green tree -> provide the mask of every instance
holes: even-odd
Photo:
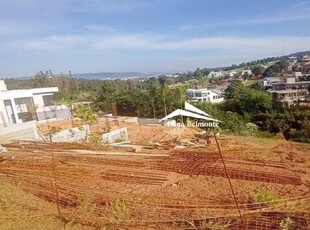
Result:
[[[33,82],[33,86],[37,88],[42,87],[47,87],[51,86],[49,76],[48,78],[48,74],[43,72],[44,71],[39,71],[34,77]]]
[[[158,83],[156,82],[155,82],[151,84],[149,89],[148,91],[149,95],[147,96],[149,96],[149,100],[150,100],[153,111],[153,118],[156,118],[156,102],[159,102],[156,100],[158,97],[158,93],[160,88]]]
[[[262,74],[264,70],[262,66],[255,66],[251,68],[251,72],[256,76],[260,76]]]
[[[74,111],[74,117],[76,117],[80,119],[80,123],[78,123],[79,126],[86,125],[86,136],[85,138],[86,140],[89,134],[89,126],[96,123],[98,118],[96,114],[91,110],[90,106],[82,104],[79,104],[75,106]]]
[[[224,93],[225,99],[232,99],[238,96],[244,89],[245,88],[243,84],[241,83],[243,82],[238,81],[234,81],[225,89]]]
[[[116,81],[112,81],[108,80],[110,81],[103,81],[100,91],[98,93],[99,95],[96,100],[96,104],[99,109],[106,112],[112,112],[113,110],[113,105],[115,101],[115,98],[117,94],[117,86],[115,82]]]
[[[258,83],[251,87],[247,89],[240,81],[235,81],[227,87],[224,92],[226,100],[224,105],[228,110],[237,112],[240,114],[250,113],[251,114],[259,112],[265,112],[269,111],[272,107],[272,99],[270,94],[261,89],[261,87]]]
[[[263,76],[266,77],[273,77],[277,74],[283,72],[281,71],[286,71],[288,68],[288,62],[283,60],[281,61],[279,61],[274,64],[270,66],[263,72]]]
[[[257,81],[250,86],[253,90],[254,89],[260,91],[265,91],[265,89],[262,81]]]

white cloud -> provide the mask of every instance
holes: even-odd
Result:
[[[171,52],[178,51],[191,51],[195,50],[197,52],[202,51],[225,52],[238,55],[243,54],[272,55],[284,54],[298,50],[310,50],[310,37],[276,36],[248,37],[233,37],[229,36],[207,37],[178,40],[173,40],[165,38],[161,36],[152,35],[128,34],[108,36],[77,36],[73,35],[59,36],[54,36],[38,39],[29,39],[20,41],[16,41],[13,43],[23,49],[38,51],[42,50],[47,51],[59,51],[66,50],[66,52],[74,49],[78,51],[84,48],[91,50],[93,52],[100,52],[100,50],[107,50],[111,51],[115,50],[140,51],[167,51]]]
[[[38,52],[42,51],[60,54],[61,53],[74,53],[78,55],[83,55],[86,53],[95,55],[107,51],[111,52],[116,51],[130,52],[132,55],[136,52],[154,52],[163,57],[168,54],[172,55],[177,53],[189,57],[199,53],[205,56],[212,56],[217,54],[232,58],[233,56],[246,57],[250,58],[288,54],[292,52],[304,50],[310,50],[310,37],[274,36],[250,37],[230,37],[224,36],[195,38],[179,40],[169,40],[161,36],[157,36],[133,34],[122,34],[110,36],[77,36],[73,35],[67,36],[54,36],[43,38],[29,39],[18,41],[14,41],[10,44],[16,49],[17,48],[22,51],[31,52]]]
[[[21,41],[13,42],[13,45],[29,51],[56,51],[73,48],[77,46],[81,46],[83,44],[87,44],[88,38],[86,37],[69,35],[71,36],[52,36],[44,38],[38,39],[40,38],[23,40]]]
[[[223,36],[215,37],[205,37],[188,39],[176,40],[169,39],[158,35],[128,34],[109,36],[79,36],[71,35],[19,40],[12,41],[10,44],[4,43],[0,43],[1,54],[7,57],[14,57],[22,63],[27,63],[24,68],[36,71],[46,66],[51,66],[46,68],[60,71],[64,71],[68,68],[76,72],[103,71],[143,71],[147,72],[152,71],[182,71],[194,69],[198,66],[200,67],[221,66],[253,60],[260,58],[287,54],[298,51],[306,50],[310,50],[310,36],[306,37],[282,37],[278,36],[246,37],[227,37]],[[12,70],[7,70],[5,64],[2,71],[10,72]]]
[[[89,30],[99,32],[116,32],[117,30],[108,26],[104,25],[96,24],[87,24],[89,25],[85,25],[84,27]]]
[[[180,26],[180,30],[192,30],[210,28],[216,27],[216,28],[220,27],[233,26],[245,26],[258,25],[271,24],[282,23],[292,21],[296,21],[301,20],[310,19],[310,14],[306,13],[308,14],[300,14],[281,16],[271,17],[257,18],[240,20],[218,21],[200,21],[196,23],[188,24]]]
[[[72,11],[79,12],[100,12],[107,13],[124,12],[137,10],[149,8],[153,9],[158,7],[165,6],[178,3],[181,0],[154,0],[150,1],[140,0],[113,0],[115,1],[107,0],[91,0],[93,1],[85,0],[69,0],[67,1],[71,4],[67,4],[67,7],[70,6]]]

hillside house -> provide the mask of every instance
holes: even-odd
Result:
[[[282,81],[280,78],[276,77],[267,77],[263,79],[263,84],[266,90],[267,89],[271,89],[273,84],[277,83],[281,83]]]
[[[288,105],[289,106],[299,101],[305,101],[309,94],[310,82],[310,81],[304,81],[296,82],[294,77],[292,78],[288,78],[287,77],[286,82],[276,83],[272,84],[272,89],[268,90],[272,95],[273,100],[275,101],[279,101]]]
[[[309,74],[310,72],[310,56],[307,55],[300,59],[297,64],[296,69],[304,74]]]
[[[34,120],[42,120],[54,118],[66,118],[70,117],[70,111],[65,105],[59,106],[55,106],[53,102],[54,98],[54,94],[58,92],[58,87],[36,88],[28,89],[8,90],[4,80],[0,80],[0,126],[5,126],[9,124],[21,123]]]
[[[186,98],[193,101],[202,102],[218,103],[223,101],[224,99],[224,98],[221,91],[215,89],[211,89],[203,88],[201,89],[187,89],[186,92]]]
[[[207,77],[210,78],[215,78],[220,77],[224,75],[223,71],[221,70],[222,71],[214,72],[216,71],[211,71],[208,75]]]

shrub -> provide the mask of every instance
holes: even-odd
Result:
[[[269,190],[264,186],[256,188],[252,191],[251,196],[250,198],[252,202],[257,203],[263,203],[268,205],[272,205],[274,200],[277,200],[278,198],[278,196]]]
[[[286,218],[282,220],[281,219],[280,226],[280,230],[293,230],[294,228],[293,224],[294,224],[293,220],[289,217]]]

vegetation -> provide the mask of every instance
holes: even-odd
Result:
[[[294,224],[293,220],[289,217],[288,217],[284,219],[283,219],[280,224],[280,230],[293,230],[294,228],[293,224],[294,226]]]
[[[229,229],[230,225],[230,222],[226,223],[216,222],[209,220],[211,221],[204,221],[203,224],[203,229],[208,230],[224,230]]]
[[[263,72],[263,76],[266,77],[276,77],[274,76],[278,73],[280,73],[287,70],[288,66],[288,62],[284,60],[280,60],[282,61],[277,62],[274,64],[270,66]]]
[[[92,109],[81,106],[76,107],[74,115],[81,119],[81,124],[91,124],[96,121],[95,115],[92,110],[124,116],[135,116],[149,118],[161,118],[178,108],[182,108],[185,100],[185,91],[189,87],[220,85],[224,79],[228,80],[227,76],[215,78],[208,76],[212,69],[201,69],[197,68],[194,72],[180,73],[173,77],[162,76],[141,80],[136,79],[124,80],[97,80],[75,79],[69,76],[54,76],[51,71],[44,72],[40,71],[33,79],[22,80],[10,79],[5,80],[9,89],[39,87],[57,86],[60,91],[56,99],[57,103],[65,104],[71,107],[74,102],[81,101],[90,101]],[[222,132],[231,133],[238,135],[269,136],[267,132],[271,134],[282,133],[287,139],[304,142],[310,142],[310,109],[288,109],[277,103],[273,102],[270,94],[265,91],[261,81],[249,80],[244,84],[238,80],[229,80],[231,83],[225,91],[225,102],[218,104],[200,103],[195,105],[222,121],[220,128]],[[251,69],[255,76],[261,75],[268,77],[286,71],[288,65],[285,58],[269,58],[232,66],[231,68]],[[274,63],[264,70],[261,66],[272,62]],[[249,77],[243,75],[244,79]],[[93,141],[96,142],[96,136]]]
[[[84,125],[91,125],[96,123],[97,121],[97,116],[92,110],[90,107],[90,106],[82,104],[77,104],[74,110],[74,116],[80,119],[83,126]]]
[[[97,121],[97,115],[91,110],[90,106],[88,106],[83,104],[79,104],[75,107],[74,112],[74,116],[80,119],[80,122],[77,123],[78,127],[82,127],[84,124],[86,127],[86,138],[85,136],[86,140],[89,134],[88,131],[89,130],[89,126],[96,123]]]
[[[254,203],[263,203],[267,205],[273,205],[273,203],[276,199],[277,201],[278,196],[269,190],[265,187],[258,187],[252,192],[250,200]]]
[[[47,133],[49,137],[50,142],[52,143],[53,141],[53,134],[54,134],[58,133],[61,129],[59,127],[55,126],[48,125],[47,128],[48,126],[48,131]]]

